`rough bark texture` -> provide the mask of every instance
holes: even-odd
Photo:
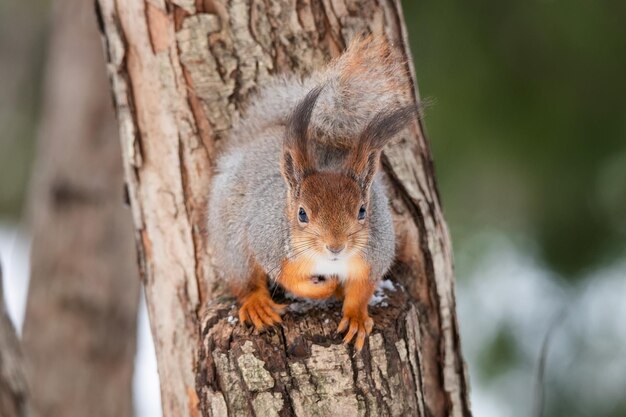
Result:
[[[371,308],[376,327],[362,356],[353,356],[351,348],[343,347],[334,333],[339,306],[325,312],[315,308],[305,314],[287,313],[284,325],[273,334],[253,335],[233,322],[233,301],[220,298],[220,286],[211,269],[210,252],[202,233],[211,169],[232,125],[255,90],[273,73],[290,72],[305,74],[338,54],[357,32],[384,33],[403,50],[414,79],[400,4],[392,0],[112,0],[98,0],[120,130],[128,185],[159,366],[165,416],[316,415],[376,415],[469,416],[468,393],[455,313],[454,284],[450,242],[438,199],[430,155],[421,124],[415,123],[400,141],[386,149],[383,164],[389,182],[398,235],[398,261],[390,277],[396,282],[396,291],[389,295],[388,306]]]
[[[0,416],[5,417],[33,417],[23,364],[23,359],[20,345],[12,323],[7,313],[4,298],[2,276],[2,269],[0,264]]]
[[[117,129],[92,2],[83,0],[63,0],[54,3],[44,93],[43,111],[29,205],[33,237],[31,281],[24,331],[24,350],[30,366],[29,379],[34,407],[41,416],[77,417],[92,416],[129,417],[133,415],[131,386],[135,352],[136,320],[140,284],[137,271],[130,210],[124,206],[123,173]]]

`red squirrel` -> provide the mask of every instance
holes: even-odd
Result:
[[[268,287],[268,278],[296,296],[317,299],[335,296],[343,300],[343,317],[336,331],[345,332],[344,342],[354,341],[358,351],[374,326],[366,308],[376,286],[394,261],[395,243],[391,212],[379,170],[381,153],[384,146],[416,116],[416,109],[410,97],[406,67],[385,38],[372,36],[354,40],[345,52],[326,67],[301,80],[295,76],[276,76],[252,99],[251,106],[231,132],[231,146],[220,158],[209,198],[208,231],[218,275],[227,282],[240,303],[239,316],[241,322],[253,324],[259,330],[282,321],[280,315],[285,307],[272,300]]]

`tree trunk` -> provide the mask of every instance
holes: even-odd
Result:
[[[83,0],[61,0],[53,4],[52,24],[44,90],[43,111],[29,205],[33,237],[31,278],[24,333],[24,350],[30,366],[29,379],[34,407],[41,416],[59,417],[90,416],[131,417],[133,413],[131,388],[136,342],[136,321],[140,284],[137,271],[130,211],[124,206],[123,173],[119,141],[92,1]]]
[[[33,417],[26,381],[23,365],[23,359],[19,342],[12,323],[7,313],[4,298],[2,278],[2,269],[0,264],[0,416],[7,417]]]
[[[232,125],[255,90],[273,73],[290,72],[305,74],[338,55],[353,36],[364,31],[384,34],[401,47],[415,81],[401,8],[396,0],[314,0],[297,2],[282,0],[98,0],[117,112],[141,269],[144,277],[159,366],[164,416],[323,415],[369,415],[470,416],[467,385],[456,320],[451,246],[436,190],[430,153],[421,123],[416,122],[398,144],[386,148],[383,165],[389,182],[398,238],[398,260],[390,275],[397,291],[388,291],[386,301],[371,309],[376,326],[362,355],[353,355],[352,347],[344,347],[334,333],[340,308],[287,313],[284,324],[275,332],[256,336],[234,323],[235,308],[231,299],[221,297],[221,288],[214,275],[203,229],[211,169]]]

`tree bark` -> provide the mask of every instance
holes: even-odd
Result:
[[[23,364],[23,358],[20,345],[12,323],[7,313],[4,299],[2,269],[0,264],[0,416],[7,417],[33,417]]]
[[[137,271],[130,210],[124,207],[123,171],[117,130],[97,27],[93,3],[85,0],[61,0],[53,4],[52,23],[43,99],[43,110],[29,204],[33,240],[30,288],[25,322],[23,347],[30,366],[29,379],[34,407],[41,416],[78,417],[90,416],[131,417],[133,413],[131,387],[136,344],[136,322],[140,283]]]
[[[334,332],[339,306],[327,311],[314,309],[304,314],[289,312],[276,332],[256,336],[232,322],[235,310],[232,300],[223,296],[210,264],[211,255],[203,233],[206,201],[212,168],[234,122],[253,93],[272,73],[289,72],[305,74],[338,55],[352,37],[361,32],[383,33],[401,48],[416,84],[400,4],[393,0],[302,0],[98,0],[121,136],[128,188],[135,222],[135,234],[157,352],[165,416],[316,415],[369,415],[470,416],[467,385],[456,318],[451,247],[436,188],[431,158],[421,122],[416,122],[398,142],[385,150],[383,164],[390,188],[398,238],[398,260],[390,275],[397,290],[387,293],[387,302],[371,309],[376,326],[363,355],[353,355],[352,348],[343,346]]]

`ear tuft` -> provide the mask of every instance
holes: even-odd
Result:
[[[384,146],[412,120],[417,114],[417,109],[415,105],[411,104],[394,110],[384,110],[376,114],[363,131],[356,147],[346,161],[346,169],[358,182],[363,191],[366,193],[378,169],[379,163],[380,155]]]
[[[294,147],[298,146],[298,142],[302,142],[305,146],[308,135],[308,130],[311,117],[318,98],[322,91],[324,86],[320,85],[311,90],[297,105],[289,117],[287,123],[286,137],[285,140],[287,145],[295,145]]]
[[[306,175],[314,170],[314,162],[311,157],[308,145],[309,133],[309,124],[315,105],[320,94],[323,89],[323,85],[311,90],[297,105],[289,117],[287,121],[283,147],[281,166],[282,173],[294,195],[299,194],[299,187],[301,182]]]
[[[389,140],[402,130],[407,124],[417,116],[417,108],[413,103],[394,110],[383,110],[376,114],[364,130],[361,136],[360,143],[371,151],[382,150]]]

